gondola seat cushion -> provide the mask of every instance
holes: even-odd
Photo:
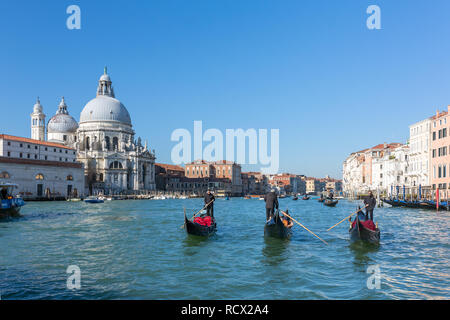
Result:
[[[372,220],[362,221],[360,219],[360,223],[366,228],[374,231],[376,230],[376,227]],[[356,223],[356,219],[352,224],[352,228],[354,228]]]
[[[198,217],[194,218],[193,222],[204,226],[211,226],[212,222],[212,220],[210,216],[206,216],[204,217]]]

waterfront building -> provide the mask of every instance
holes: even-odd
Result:
[[[306,194],[317,193],[321,191],[322,191],[321,184],[319,180],[315,178],[306,178],[305,180],[306,188]]]
[[[412,187],[416,187],[420,186],[423,188],[429,188],[430,184],[429,166],[430,156],[430,147],[431,125],[432,121],[430,117],[426,119],[418,122],[409,126],[410,132],[410,136],[409,143],[410,147],[409,156],[409,169],[408,176]]]
[[[243,195],[243,189],[241,171],[241,166],[234,162],[222,160],[220,161],[210,162],[203,160],[197,160],[192,162],[185,165],[185,176],[188,178],[227,179],[231,182],[231,187],[230,194],[234,196]]]
[[[125,106],[116,98],[111,79],[105,69],[104,74],[99,78],[96,97],[87,103],[82,110],[79,123],[70,115],[64,97],[60,103],[56,113],[49,121],[47,127],[47,141],[55,143],[59,143],[76,150],[77,160],[84,164],[85,183],[86,193],[91,194],[109,194],[145,192],[156,189],[155,176],[155,152],[149,149],[147,142],[143,143],[140,137],[136,140],[130,115]],[[41,141],[45,140],[45,115],[38,99],[31,115],[32,137]]]
[[[372,165],[372,182],[370,189],[387,195],[388,196],[393,196],[402,195],[404,188],[406,193],[410,194],[412,192],[411,185],[411,180],[409,174],[410,163],[409,158],[410,149],[409,145],[402,145],[392,148],[386,149],[382,157],[374,159]]]
[[[399,143],[391,143],[389,144],[385,143],[383,144],[379,144],[371,148],[365,149],[351,154],[343,163],[343,188],[345,196],[351,196],[355,197],[359,194],[364,194],[372,189],[376,189],[379,184],[380,175],[379,168],[380,162],[385,154],[389,153],[389,151],[403,145]],[[375,164],[378,166],[373,173]]]
[[[155,163],[155,176],[156,190],[163,191],[173,191],[169,189],[176,182],[171,178],[176,178],[185,177],[185,169],[181,166],[169,164]]]
[[[3,182],[10,182],[18,185],[18,192],[25,200],[34,199],[49,199],[84,196],[85,183],[83,163],[76,161],[76,150],[61,144],[2,134],[0,136],[0,180]]]
[[[280,174],[272,175],[270,181],[269,179],[269,184],[279,189],[283,193],[291,194],[291,193],[295,194],[300,193],[306,193],[306,182],[302,178],[302,176],[288,173],[284,173]]]
[[[436,115],[431,118],[431,134],[430,153],[431,157],[430,164],[430,182],[433,190],[439,189],[445,197],[447,197],[448,190],[450,187],[450,176],[449,172],[450,168],[450,136],[449,131],[450,119],[449,114],[450,110],[450,106],[448,106],[448,110],[441,112],[437,111]]]

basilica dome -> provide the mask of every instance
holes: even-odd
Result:
[[[88,102],[82,111],[80,117],[80,123],[89,122],[117,121],[126,124],[131,125],[131,119],[129,114],[127,110],[123,104],[118,100],[112,97],[100,95]]]
[[[76,120],[71,116],[69,114],[67,110],[67,105],[66,105],[63,97],[59,105],[58,110],[54,116],[49,120],[47,129],[49,133],[75,133],[78,128],[78,124]]]
[[[83,109],[80,116],[80,124],[88,122],[108,122],[110,121],[117,122],[131,126],[131,118],[126,108],[120,101],[115,98],[114,91],[112,87],[112,83],[109,75],[107,74],[105,69],[104,74],[100,77],[97,92],[97,97],[88,102]]]

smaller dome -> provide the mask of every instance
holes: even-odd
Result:
[[[41,104],[40,103],[39,97],[38,97],[35,106],[34,104],[33,113],[41,113],[43,112],[43,108]]]
[[[65,103],[64,97],[63,96],[57,111],[55,115],[49,120],[48,125],[48,132],[53,133],[75,133],[78,128],[78,124],[74,118],[70,116],[67,110],[67,106]]]
[[[104,74],[100,77],[100,81],[104,81],[111,82],[110,76],[108,74]]]
[[[78,128],[78,124],[75,119],[71,116],[67,114],[56,114],[49,120],[48,125],[48,132],[53,133],[75,133]]]

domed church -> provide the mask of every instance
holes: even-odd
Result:
[[[131,191],[138,191],[155,190],[155,153],[148,149],[147,142],[143,145],[140,137],[136,141],[130,115],[125,106],[116,98],[110,77],[105,67],[104,73],[99,79],[96,97],[87,103],[81,112],[79,124],[74,118],[70,116],[64,98],[60,102],[57,112],[49,121],[47,127],[47,139],[52,142],[62,143],[77,150],[77,161],[84,163],[86,183],[86,193],[93,194],[112,194],[125,193]],[[39,119],[45,119],[42,109],[35,106],[31,115],[38,120],[32,122],[32,126],[36,124],[36,128],[32,128],[33,139],[43,140]]]

